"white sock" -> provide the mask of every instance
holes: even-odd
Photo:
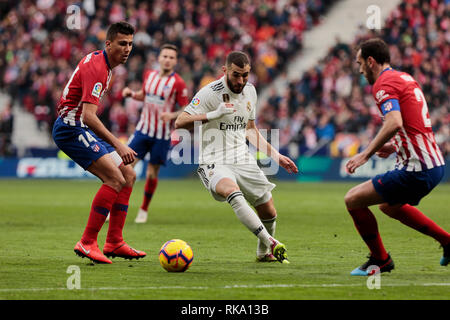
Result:
[[[275,236],[276,222],[276,217],[273,217],[275,218],[264,220],[260,219],[267,230],[270,235],[270,236],[274,237]],[[270,246],[266,246],[263,242],[258,239],[257,250],[256,255],[257,253],[257,257],[261,257],[269,253]]]
[[[255,234],[258,238],[265,246],[270,247],[274,239],[272,238],[267,230],[257,215],[248,204],[243,195],[241,191],[237,191],[232,193],[227,197],[227,201],[233,209],[237,217],[251,232]]]

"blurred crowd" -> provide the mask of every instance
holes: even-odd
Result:
[[[70,77],[77,63],[88,53],[103,48],[107,26],[124,19],[136,27],[133,51],[126,65],[115,68],[109,94],[105,96],[99,109],[99,117],[114,134],[126,136],[133,132],[139,113],[140,104],[130,99],[124,104],[121,94],[122,88],[127,85],[134,89],[140,86],[143,70],[147,68],[157,68],[157,57],[160,45],[167,42],[177,45],[180,50],[177,70],[186,82],[190,96],[204,85],[220,76],[225,55],[232,50],[241,50],[250,54],[253,70],[250,81],[261,87],[271,82],[284,67],[292,56],[301,49],[303,32],[319,23],[326,10],[336,0],[287,0],[283,1],[239,0],[208,1],[204,0],[147,1],[133,0],[86,0],[75,3],[61,0],[0,1],[0,87],[29,112],[33,113],[41,128],[50,130],[56,115],[56,107],[65,84]]]
[[[140,88],[144,68],[157,68],[157,57],[160,45],[166,42],[176,44],[180,49],[177,71],[187,83],[190,96],[201,87],[220,76],[224,57],[231,49],[248,52],[252,60],[252,72],[250,80],[261,90],[283,71],[290,58],[301,50],[303,32],[317,25],[334,0],[287,0],[283,1],[243,0],[212,1],[200,0],[151,1],[129,0],[86,0],[76,3],[60,0],[0,1],[0,90],[11,96],[24,110],[33,114],[42,130],[50,130],[56,117],[56,107],[63,88],[79,60],[90,52],[103,48],[107,25],[124,19],[136,27],[133,51],[126,65],[115,68],[109,94],[104,97],[99,108],[99,117],[113,133],[126,139],[133,131],[139,116],[141,102],[121,98],[121,90],[126,85],[134,89]],[[280,128],[280,147],[294,154],[316,154],[336,156],[350,156],[368,144],[381,124],[381,119],[371,94],[370,86],[358,72],[354,59],[356,45],[365,39],[376,36],[382,37],[390,46],[393,67],[411,74],[419,81],[426,97],[436,138],[446,156],[450,155],[449,103],[450,31],[450,5],[444,0],[404,0],[391,14],[382,30],[368,31],[365,26],[361,26],[353,43],[348,44],[336,39],[336,44],[319,63],[308,70],[300,80],[288,83],[284,92],[271,91],[270,98],[262,103],[257,121],[260,128]],[[0,107],[0,156],[11,154],[12,106]]]
[[[450,72],[450,6],[449,1],[427,0],[403,0],[399,6],[391,13],[384,28],[378,31],[369,31],[361,25],[353,44],[346,44],[337,39],[335,45],[319,63],[306,72],[300,80],[289,83],[283,93],[273,90],[268,100],[262,107],[258,121],[259,127],[280,129],[281,147],[300,154],[316,154],[347,157],[354,154],[366,146],[374,136],[382,123],[380,115],[371,94],[371,87],[359,73],[355,58],[356,48],[363,40],[377,36],[382,38],[389,44],[391,55],[391,65],[396,69],[407,72],[413,76],[422,87],[428,106],[436,139],[446,157],[450,156]]]

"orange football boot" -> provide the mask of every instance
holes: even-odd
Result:
[[[90,259],[92,261],[96,263],[110,264],[113,262],[104,256],[98,247],[98,245],[96,241],[91,244],[83,244],[80,240],[76,245],[74,249],[74,252],[79,256],[83,258],[86,257]]]
[[[128,245],[125,241],[121,241],[123,242],[115,243],[105,243],[103,250],[103,253],[108,257],[119,257],[131,260],[134,259],[138,259],[143,258],[147,255],[146,254],[145,252],[136,250]]]

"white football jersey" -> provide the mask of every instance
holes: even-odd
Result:
[[[223,77],[203,87],[194,97],[184,111],[190,114],[204,114],[216,110],[222,102],[228,102],[234,104],[236,112],[224,115],[220,118],[206,122],[201,125],[199,135],[200,139],[199,148],[199,164],[241,164],[256,163],[255,159],[250,153],[246,141],[246,128],[249,120],[255,120],[256,114],[256,109],[257,95],[255,87],[248,82],[240,94],[233,93],[228,87],[224,75]]]

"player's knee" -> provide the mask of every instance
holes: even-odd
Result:
[[[347,209],[354,209],[354,208],[357,198],[356,194],[353,189],[350,189],[346,194],[344,198],[344,201],[346,205]]]
[[[228,183],[224,184],[221,184],[216,186],[215,191],[217,193],[223,197],[226,198],[228,198],[228,196],[235,192],[240,191],[239,187],[236,184],[232,183]]]
[[[136,180],[136,173],[133,168],[129,166],[125,166],[126,168],[126,169],[122,171],[125,179],[126,183],[125,185],[130,186],[134,185],[134,184]]]
[[[264,205],[257,207],[256,210],[260,219],[264,220],[268,220],[273,219],[277,217],[277,213],[275,207],[273,206],[265,206]]]
[[[228,186],[224,188],[223,187],[222,195],[226,198],[233,193],[237,191],[241,191],[240,190],[238,186]]]
[[[118,192],[122,189],[125,184],[125,179],[121,180],[115,179],[111,179],[104,182]]]
[[[240,191],[239,187],[236,183],[236,182],[229,178],[222,178],[224,179],[220,179],[214,186],[214,182],[211,186],[212,190],[219,195],[225,198],[226,198],[231,194],[237,191]]]
[[[273,202],[272,195],[270,191],[265,193],[262,197],[255,201],[253,205],[255,208],[260,218],[265,220],[269,219],[273,219],[277,217],[277,212]]]
[[[119,170],[119,174],[116,174],[109,177],[105,179],[104,183],[110,186],[117,191],[119,191],[123,188],[122,187],[126,185],[126,180],[122,174],[121,175]]]

